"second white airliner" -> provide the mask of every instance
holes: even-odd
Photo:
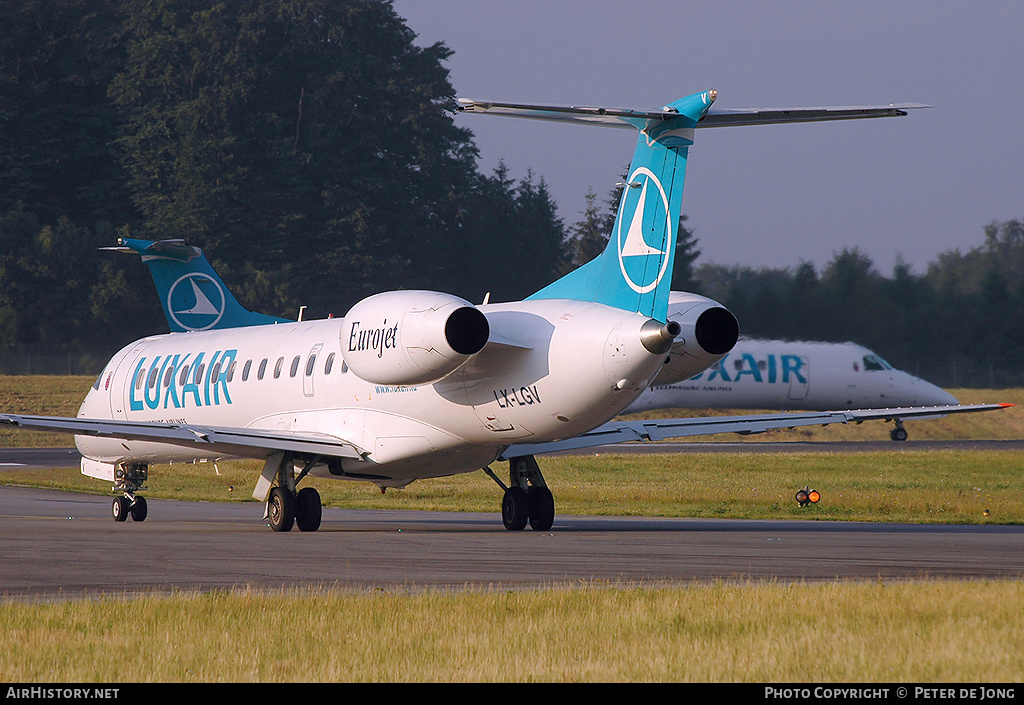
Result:
[[[695,376],[686,379],[673,370],[673,361],[684,353],[672,351],[665,366],[648,389],[625,410],[627,414],[659,409],[738,409],[822,411],[832,409],[870,409],[958,404],[956,397],[937,386],[906,372],[896,369],[875,352],[853,342],[838,343],[751,339],[741,339],[723,358]],[[688,302],[703,298],[693,294],[671,292],[669,307],[669,320]],[[907,440],[907,434],[901,419],[896,417],[890,435],[896,441]]]

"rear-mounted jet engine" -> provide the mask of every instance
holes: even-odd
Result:
[[[485,316],[469,302],[456,296],[430,291],[394,291],[371,296],[354,305],[345,317],[341,335],[342,354],[349,368],[360,378],[380,385],[414,385],[434,382],[453,372],[484,347],[489,337],[489,325]]]

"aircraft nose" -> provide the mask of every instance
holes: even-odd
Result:
[[[960,403],[956,397],[937,386],[918,378],[914,378],[914,385],[918,403],[922,405],[956,405]]]

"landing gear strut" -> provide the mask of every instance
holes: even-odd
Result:
[[[908,434],[903,425],[901,420],[897,418],[895,421],[895,427],[891,430],[890,435],[891,440],[896,441],[906,441],[908,437]]]
[[[315,456],[306,463],[300,473],[296,477],[294,460],[290,453],[276,454],[268,460],[254,495],[259,500],[262,487],[276,479],[278,484],[271,488],[266,498],[266,508],[265,517],[274,531],[287,532],[297,525],[300,531],[318,531],[322,518],[322,503],[318,491],[312,487],[307,487],[296,492],[296,484],[307,475],[320,458]]]
[[[146,489],[145,484],[148,477],[148,466],[144,464],[120,464],[115,467],[114,476],[114,490],[123,493],[112,500],[112,517],[115,522],[125,522],[130,515],[135,522],[141,522],[145,520],[148,514],[147,502],[143,496],[136,493]]]
[[[510,482],[508,487],[488,468],[483,469],[504,491],[502,506],[502,521],[506,529],[512,531],[523,530],[528,522],[535,531],[546,531],[551,528],[554,518],[554,503],[553,496],[545,481],[533,456],[525,456],[510,459]]]

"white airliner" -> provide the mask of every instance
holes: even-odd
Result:
[[[682,379],[672,373],[671,361],[665,366],[648,389],[624,411],[629,414],[656,409],[687,408],[809,410],[885,408],[959,404],[954,396],[933,384],[895,368],[874,352],[858,344],[748,339],[741,338],[731,351],[708,369],[693,377]],[[889,434],[894,441],[906,440],[907,434],[900,418],[894,418],[895,426]],[[672,291],[668,316],[672,320],[675,301],[693,296]]]
[[[114,484],[114,520],[144,520],[148,509],[142,495],[150,464],[228,457],[258,458],[266,461],[252,496],[266,503],[266,517],[275,531],[318,529],[322,503],[314,487],[297,487],[310,473],[339,479],[369,481],[383,488],[404,486],[418,479],[483,470],[503,488],[502,520],[509,530],[551,528],[555,504],[533,455],[551,450],[728,431],[759,432],[772,428],[999,408],[987,405],[642,421],[613,420],[653,383],[669,355],[680,378],[690,378],[720,360],[738,340],[738,325],[732,314],[714,301],[694,297],[668,319],[669,286],[688,150],[697,127],[902,116],[908,106],[710,112],[714,90],[682,98],[659,110],[524,106],[462,101],[461,110],[637,129],[639,133],[621,205],[607,248],[600,256],[522,301],[479,305],[442,292],[402,290],[378,294],[358,302],[340,319],[285,321],[245,310],[230,294],[199,249],[180,240],[121,240],[119,250],[140,254],[151,270],[172,332],[132,342],[112,357],[82,404],[77,418],[0,415],[0,424],[75,433],[85,474]],[[509,462],[508,486],[488,466],[501,459]]]

